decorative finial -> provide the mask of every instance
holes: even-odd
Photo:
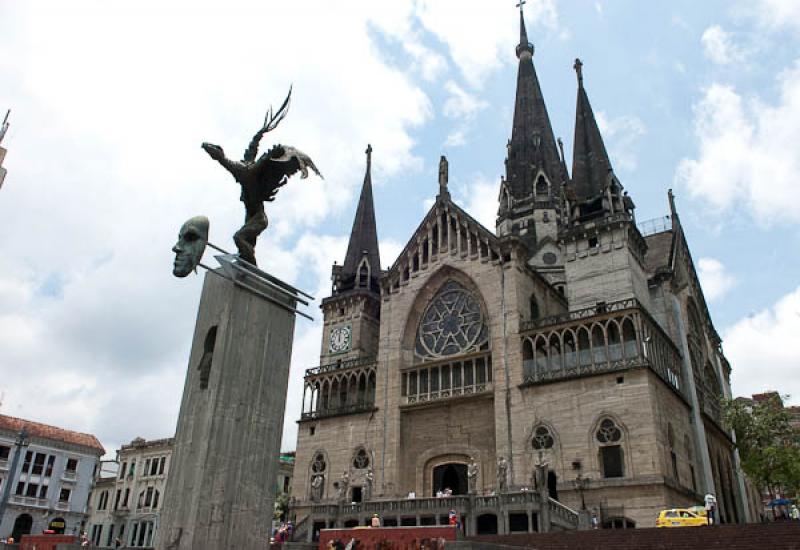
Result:
[[[439,167],[439,194],[444,195],[448,194],[447,186],[449,177],[449,164],[446,156],[442,155],[440,158]]]
[[[559,136],[557,139],[557,144],[560,152],[561,162],[565,163],[564,147],[562,139]]]
[[[2,125],[0,125],[0,143],[2,143],[2,141],[6,133],[9,126],[9,124],[8,120],[10,113],[10,109],[8,109],[3,121]]]
[[[582,68],[583,64],[579,58],[576,58],[573,68],[575,69],[577,76],[579,85],[581,85],[582,87],[583,81]]]
[[[367,148],[365,151],[365,153],[367,157],[367,170],[369,171],[371,168],[371,159],[372,149],[371,144],[368,144]]]

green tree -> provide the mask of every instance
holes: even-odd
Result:
[[[282,492],[278,492],[275,498],[274,504],[274,508],[273,519],[280,521],[285,521],[287,517],[289,506],[289,494]]]
[[[735,431],[742,467],[749,477],[761,487],[766,488],[773,499],[779,491],[785,495],[796,495],[800,490],[800,431],[791,427],[791,415],[784,407],[781,399],[777,393],[768,398],[757,401],[741,398],[723,401],[725,423]]]

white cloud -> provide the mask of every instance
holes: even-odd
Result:
[[[745,318],[722,332],[726,355],[731,362],[732,370],[732,388],[735,395],[749,395],[775,389],[782,394],[787,393],[791,395],[793,404],[800,403],[800,349],[794,344],[800,331],[800,286],[792,292],[783,297],[771,307]]]
[[[744,50],[735,44],[732,35],[716,24],[706,29],[703,33],[701,40],[704,50],[705,55],[713,62],[722,65],[742,62],[745,57]]]
[[[800,143],[800,78],[800,61],[796,61],[793,66],[778,76],[779,99],[773,106],[757,98],[744,98],[729,86],[714,84],[707,89],[701,101],[695,105],[694,126],[699,145],[698,159],[682,159],[676,172],[676,183],[686,188],[693,197],[704,199],[720,212],[737,207],[763,226],[769,226],[775,223],[800,221],[800,210],[788,207],[799,200],[796,178],[800,170],[800,158],[795,144]]]
[[[445,83],[445,89],[449,95],[443,106],[443,111],[444,115],[450,118],[465,119],[473,118],[478,112],[488,106],[488,102],[482,100],[466,91],[453,81],[450,80]]]
[[[634,171],[638,165],[636,150],[641,137],[646,133],[646,127],[643,121],[638,117],[630,115],[622,115],[611,119],[604,111],[599,111],[596,115],[598,126],[605,141],[613,163],[617,168],[628,171]]]
[[[518,18],[508,16],[508,12],[499,8],[495,3],[481,0],[464,0],[457,3],[432,0],[417,0],[416,14],[425,28],[448,46],[449,54],[470,86],[480,87],[490,72],[504,63],[515,61],[514,50],[509,43],[508,36],[518,36]],[[537,24],[563,35],[568,33],[560,26],[554,0],[537,0],[528,2],[525,7],[526,26],[530,40],[535,41],[535,28]]]
[[[710,301],[722,298],[736,283],[736,278],[728,273],[724,265],[716,259],[704,257],[698,260],[698,272],[705,297]]]
[[[461,129],[456,129],[449,133],[446,138],[444,144],[445,147],[460,147],[466,144],[465,130]]]
[[[479,175],[468,183],[456,185],[456,202],[468,213],[484,226],[491,231],[495,230],[497,211],[497,197],[499,190],[499,182],[494,182],[483,176]]]
[[[743,8],[748,11],[765,26],[773,28],[778,28],[789,27],[795,30],[800,30],[800,4],[795,0],[758,0],[752,3],[750,0],[741,3]]]
[[[345,238],[320,234],[318,228],[326,217],[351,206],[363,172],[363,146],[371,140],[381,157],[374,169],[386,178],[420,168],[411,132],[431,119],[431,104],[410,73],[389,65],[372,39],[376,30],[405,37],[413,5],[403,1],[377,8],[365,2],[344,7],[321,1],[301,5],[234,2],[222,10],[216,2],[144,2],[109,5],[101,1],[67,6],[59,2],[5,5],[0,20],[0,50],[16,52],[0,58],[0,103],[13,106],[12,129],[3,144],[9,149],[0,212],[4,233],[20,237],[0,240],[0,388],[5,394],[2,412],[96,434],[110,449],[137,436],[161,437],[173,434],[201,287],[201,277],[178,280],[171,276],[172,248],[179,225],[192,214],[205,213],[211,218],[211,241],[232,250],[231,235],[242,224],[243,212],[236,183],[198,147],[203,140],[222,144],[230,157],[239,158],[270,102],[277,106],[291,83],[295,84],[289,117],[264,140],[262,150],[275,142],[294,144],[312,157],[327,179],[293,179],[267,208],[271,226],[260,241],[257,254],[261,267],[321,297],[329,292],[330,264],[344,257]],[[302,388],[302,369],[318,363],[320,324],[298,320],[284,444],[291,448]],[[319,319],[315,303],[310,312]]]

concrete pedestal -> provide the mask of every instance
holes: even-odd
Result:
[[[245,550],[266,548],[269,540],[295,320],[294,313],[222,276],[221,272],[206,272],[184,389],[156,546],[160,550]],[[261,287],[262,291],[281,303],[294,308],[295,302],[281,292]]]

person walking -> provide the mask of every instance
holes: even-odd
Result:
[[[376,512],[372,517],[370,521],[370,526],[373,528],[377,528],[381,527],[380,517]]]
[[[706,514],[707,518],[707,524],[712,525],[716,523],[716,518],[715,516],[717,501],[714,495],[709,493],[704,496]]]

